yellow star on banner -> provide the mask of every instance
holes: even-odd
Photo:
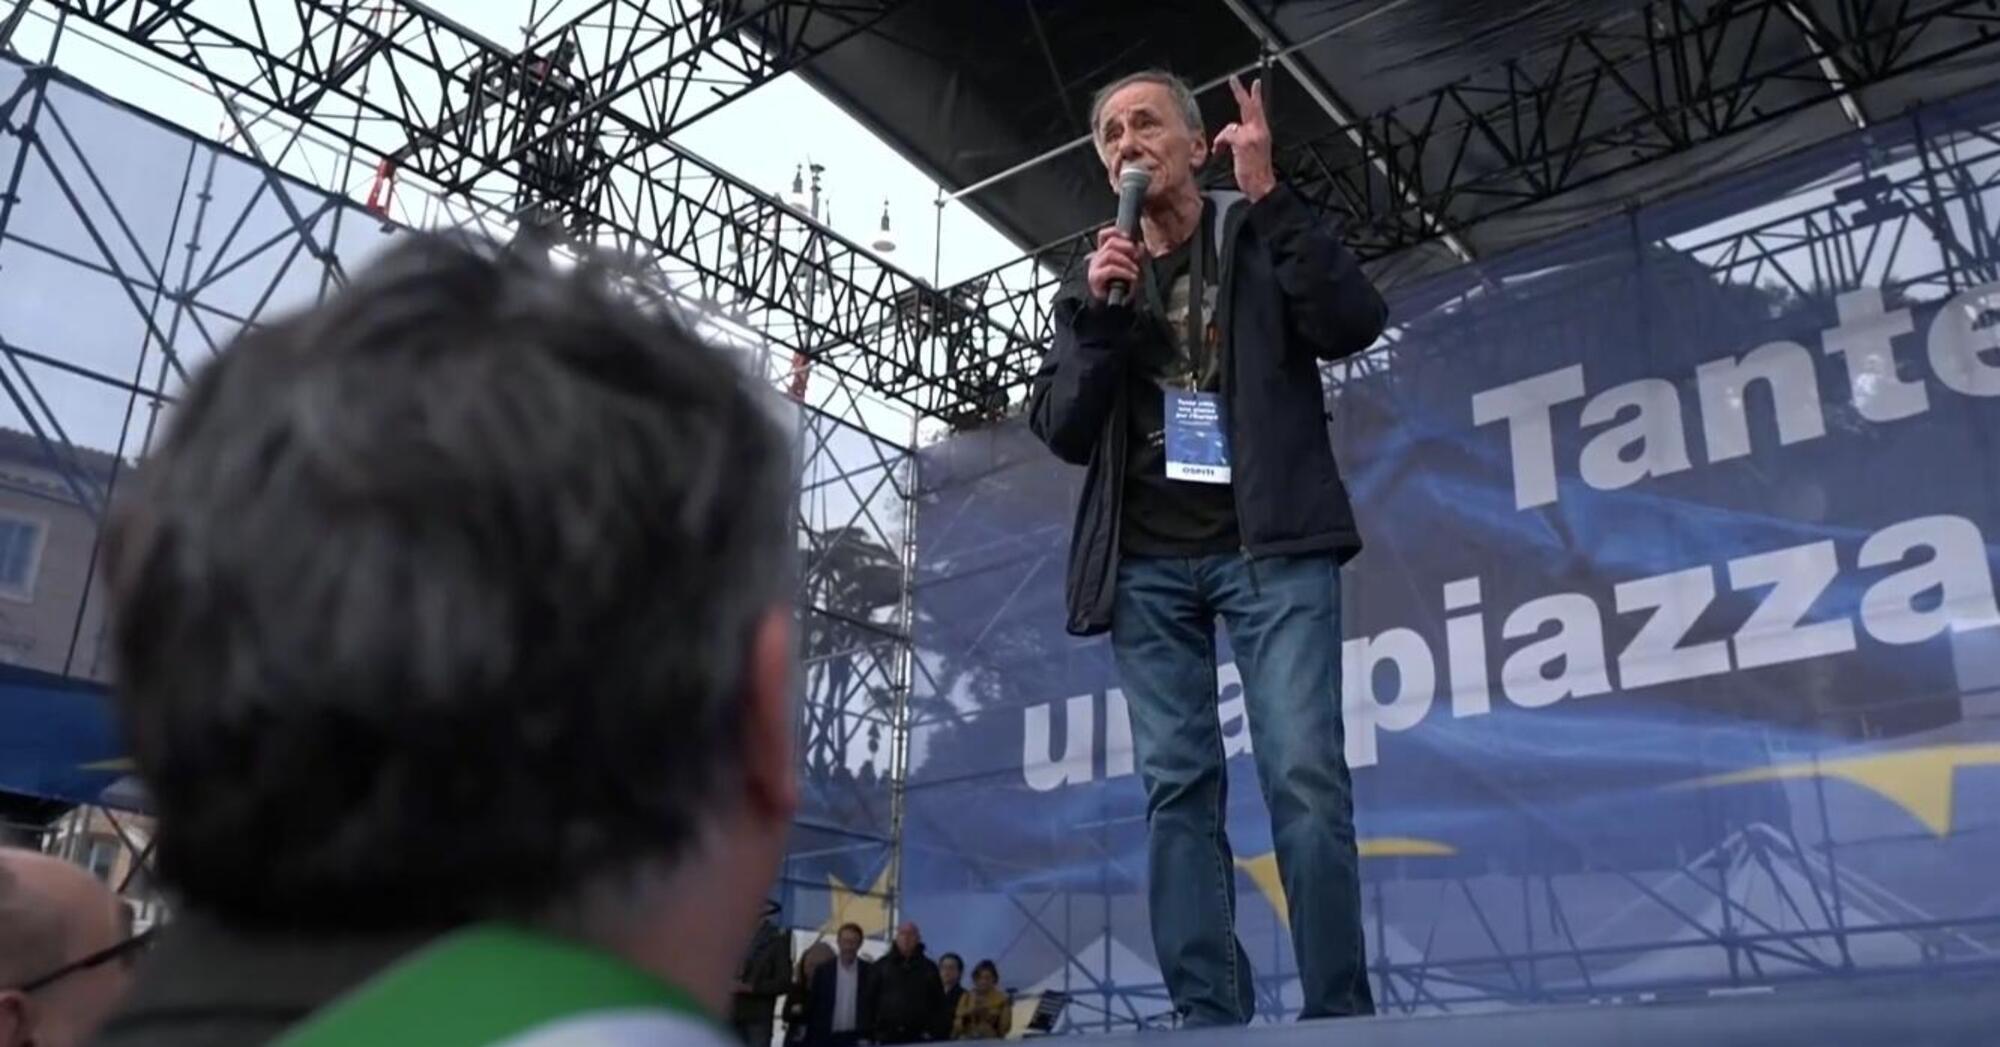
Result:
[[[1283,923],[1289,923],[1289,912],[1274,851],[1253,858],[1237,860],[1236,865],[1244,870]],[[1362,858],[1385,857],[1447,857],[1456,854],[1454,847],[1435,841],[1410,838],[1392,837],[1359,841],[1358,850]]]
[[[851,922],[860,926],[865,937],[886,934],[889,926],[889,897],[894,864],[886,865],[873,884],[865,891],[855,891],[834,874],[827,875],[830,892],[829,917],[819,930],[823,936],[832,937],[843,924]]]
[[[1765,767],[1713,776],[1670,787],[1683,789],[1822,777],[1841,779],[1876,793],[1901,807],[1940,838],[1950,833],[1952,824],[1954,773],[1963,766],[2000,765],[2000,744],[1965,744],[1930,747],[1897,752]]]

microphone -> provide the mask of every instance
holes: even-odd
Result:
[[[1140,226],[1141,206],[1150,182],[1150,171],[1136,165],[1128,165],[1121,169],[1119,179],[1120,189],[1116,228],[1127,237],[1137,243],[1141,235]],[[1124,281],[1116,281],[1110,287],[1106,303],[1113,306],[1123,305],[1130,290]]]

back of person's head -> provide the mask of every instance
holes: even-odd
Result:
[[[818,968],[828,961],[835,959],[835,951],[826,941],[817,941],[807,948],[798,960],[796,981],[801,985],[808,984]]]
[[[620,881],[750,833],[775,864],[793,802],[787,709],[792,489],[790,444],[746,376],[674,321],[638,308],[594,265],[559,273],[543,260],[465,241],[421,236],[397,246],[322,305],[246,333],[199,372],[108,528],[120,704],[133,756],[158,807],[158,874],[190,905],[243,927],[423,928],[560,907],[584,885]],[[768,885],[769,869],[744,878],[748,921]]]
[[[32,1044],[41,1047],[62,1047],[84,1043],[114,1008],[126,989],[126,959],[121,948],[129,933],[129,911],[115,893],[83,869],[38,852],[0,846],[0,1047]]]

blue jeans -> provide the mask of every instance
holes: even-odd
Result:
[[[1187,1025],[1243,1024],[1255,1013],[1251,965],[1234,932],[1235,868],[1225,829],[1227,775],[1217,708],[1216,617],[1225,625],[1243,683],[1254,757],[1268,809],[1304,997],[1303,1018],[1373,1013],[1366,967],[1351,784],[1339,711],[1339,576],[1337,563],[1327,555],[1247,559],[1233,554],[1193,558],[1123,558],[1118,571],[1111,640],[1130,712],[1136,760],[1148,797],[1150,917],[1157,957],[1175,1006]]]

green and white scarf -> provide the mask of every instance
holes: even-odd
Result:
[[[280,1047],[391,1047],[402,1044],[441,1047],[612,1047],[642,1044],[670,1047],[730,1047],[736,1041],[683,992],[605,953],[522,928],[494,924],[459,930],[421,949],[320,1010],[277,1042]]]

